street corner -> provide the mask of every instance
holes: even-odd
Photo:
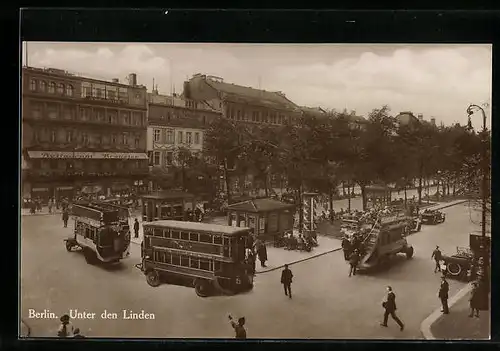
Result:
[[[480,330],[484,328],[484,320],[488,319],[488,327],[487,338],[489,338],[489,312],[483,313],[482,319],[483,321],[481,328],[477,328],[479,323],[474,323],[475,318],[468,318],[470,310],[468,296],[472,288],[469,283],[447,301],[451,312],[447,315],[442,314],[440,307],[433,311],[421,324],[421,332],[426,340],[447,340],[470,339],[477,339],[477,335],[469,338],[464,335],[468,334],[484,333]]]

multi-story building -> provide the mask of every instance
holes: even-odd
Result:
[[[296,104],[291,101],[281,92],[272,92],[223,82],[222,78],[197,74],[184,83],[184,96],[189,99],[207,104],[224,117],[238,122],[250,124],[263,124],[273,126],[283,125],[288,122],[293,122],[300,118],[302,111]]]
[[[144,185],[148,172],[147,142],[146,138],[147,124],[147,96],[145,86],[137,85],[135,73],[130,75],[128,84],[120,83],[117,78],[110,82],[74,75],[62,70],[25,67],[22,71],[22,145],[23,167],[22,187],[24,197],[56,198],[73,196],[75,192],[109,194],[127,189]]]
[[[149,187],[154,189],[157,185],[166,186],[173,182],[172,166],[180,166],[180,157],[182,150],[186,150],[195,157],[202,154],[204,138],[204,131],[214,119],[220,117],[221,114],[202,101],[196,101],[185,99],[176,95],[170,96],[160,94],[156,90],[148,94],[148,119],[147,148],[152,169],[152,179]]]

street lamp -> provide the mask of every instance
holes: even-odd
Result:
[[[480,276],[480,284],[484,283],[484,286],[489,286],[489,281],[488,283],[489,276],[487,268],[488,267],[489,257],[486,257],[486,253],[490,251],[486,249],[486,219],[487,207],[488,185],[488,176],[489,170],[487,150],[487,144],[488,140],[487,137],[486,114],[483,108],[472,103],[467,109],[468,119],[468,129],[472,130],[471,116],[478,110],[481,111],[483,119],[481,156],[482,170],[482,182],[481,186],[482,198],[482,219],[481,223],[482,235],[482,245],[480,245],[480,256],[482,256],[482,260],[479,258],[480,264],[479,270],[483,272]],[[486,293],[490,289],[485,289],[482,291]]]

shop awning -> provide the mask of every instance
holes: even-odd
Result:
[[[139,160],[145,160],[149,159],[147,153],[127,153],[105,152],[93,152],[51,151],[28,151],[28,156],[32,159],[95,159],[99,160],[108,159],[116,159]]]

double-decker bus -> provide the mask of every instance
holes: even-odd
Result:
[[[144,238],[141,249],[142,263],[140,268],[146,276],[147,283],[155,288],[168,278],[179,278],[195,288],[197,296],[205,297],[219,293],[230,295],[253,289],[253,268],[246,258],[246,250],[250,244],[251,229],[244,227],[235,227],[203,223],[168,220],[161,220],[143,224]]]
[[[114,263],[129,256],[130,234],[128,223],[124,225],[123,214],[119,209],[95,203],[81,204],[72,205],[72,215],[75,221],[74,234],[69,238],[64,240],[67,251],[72,251],[74,247],[82,250],[87,263],[91,264],[95,264],[99,262],[110,263]]]

